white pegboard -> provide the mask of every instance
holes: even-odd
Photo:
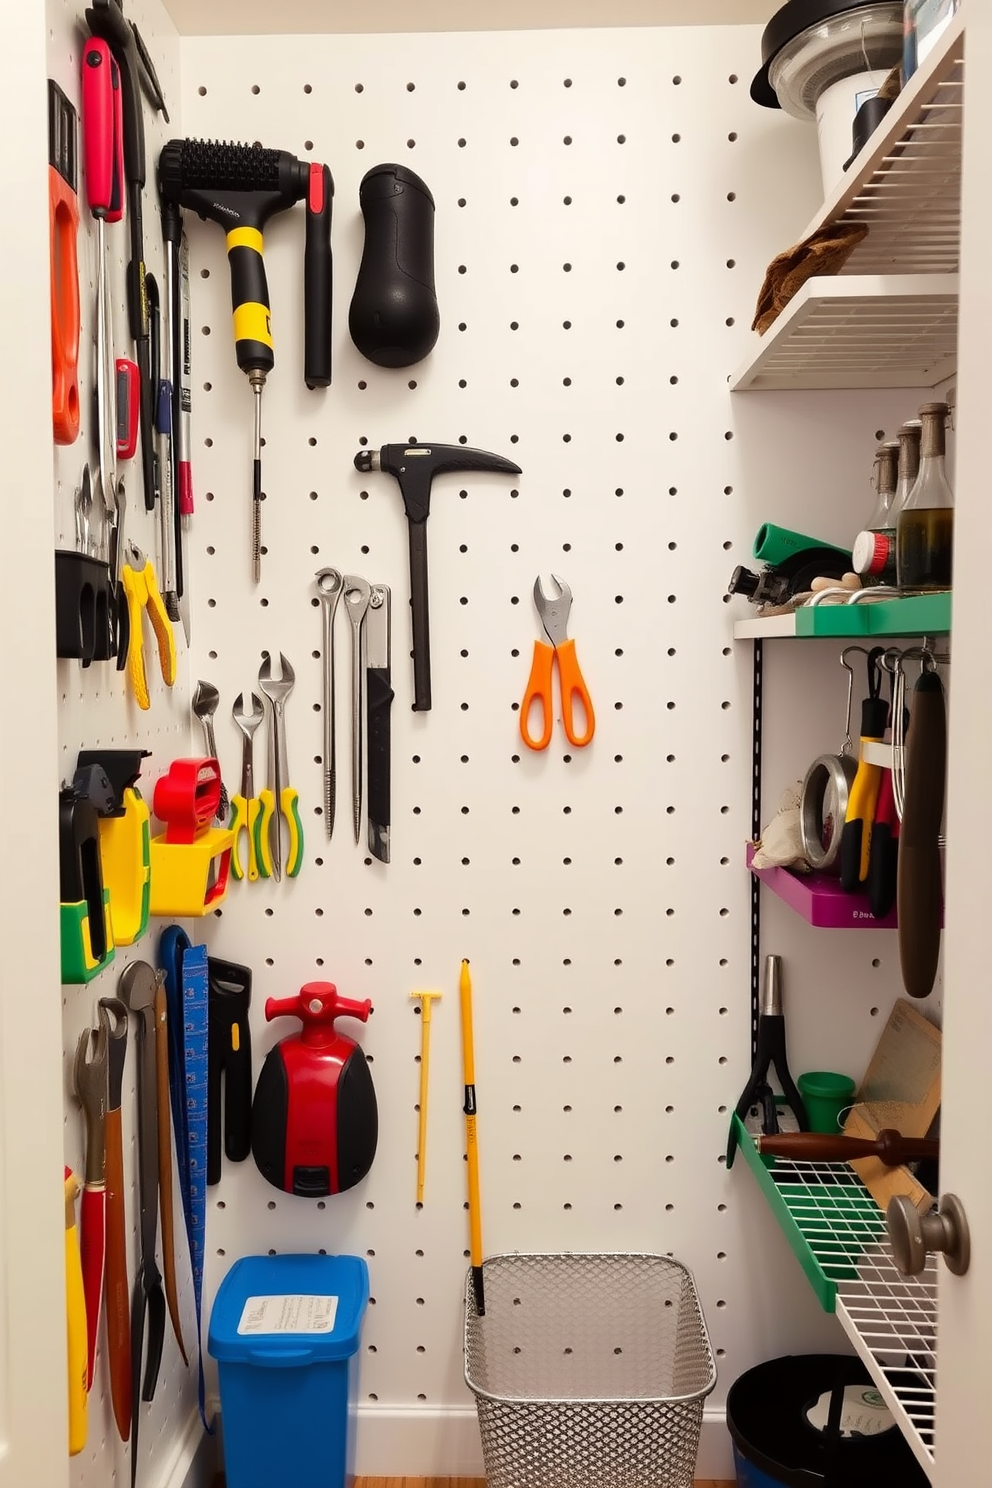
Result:
[[[226,1170],[209,1214],[208,1298],[237,1254],[322,1247],[369,1255],[374,1299],[364,1337],[362,1399],[396,1422],[408,1407],[430,1419],[465,1404],[458,1317],[466,1239],[457,995],[458,960],[473,960],[485,1249],[669,1249],[695,1270],[725,1387],[760,1356],[841,1340],[823,1320],[743,1174],[723,1172],[727,1117],[747,1074],[750,691],[750,648],[732,646],[723,589],[765,519],[848,539],[871,504],[867,481],[877,428],[891,431],[916,405],[908,394],[771,395],[742,404],[728,394],[766,261],[795,238],[817,204],[813,134],[748,102],[759,32],[755,28],[428,36],[188,39],[183,44],[183,133],[260,142],[328,162],[335,178],[334,386],[315,395],[302,387],[302,210],[275,218],[265,234],[277,362],[266,390],[262,586],[247,582],[251,395],[234,362],[223,238],[216,226],[190,221],[195,325],[196,668],[222,688],[222,710],[254,685],[262,650],[287,653],[298,678],[287,712],[291,771],[301,796],[308,851],[298,881],[234,887],[210,938],[218,953],[253,965],[256,1063],[284,1029],[265,1027],[263,1001],[321,976],[377,1007],[360,1040],[372,1059],[380,1106],[380,1149],[372,1174],[357,1190],[315,1205],[268,1189],[250,1163]],[[393,863],[385,869],[351,845],[346,627],[338,617],[338,820],[331,844],[321,823],[320,619],[311,579],[325,563],[393,586]],[[428,361],[388,372],[363,361],[347,338],[347,311],[363,241],[357,186],[368,167],[392,159],[419,171],[435,194],[441,338]],[[822,938],[769,907],[765,943],[786,958],[794,1070],[833,1061],[860,1074],[898,984],[893,938],[877,932]],[[434,710],[411,714],[405,521],[394,481],[353,471],[356,449],[414,437],[484,447],[518,460],[522,477],[439,478],[430,526]],[[538,622],[529,596],[535,575],[556,570],[575,591],[571,630],[597,707],[598,735],[589,750],[529,755],[515,729]],[[786,657],[775,722],[785,785],[836,733],[831,685],[817,682],[816,650]],[[422,985],[445,991],[434,1017],[426,1203],[414,1209],[418,1024],[407,994]],[[359,1439],[359,1467],[394,1472],[459,1470],[441,1448],[396,1460],[370,1430]],[[219,742],[229,785],[237,778],[239,736],[219,717]]]
[[[78,661],[59,661],[59,779],[52,782],[52,810],[58,786],[72,778],[79,749],[137,747],[151,750],[138,785],[149,802],[155,781],[173,758],[189,753],[189,667],[181,627],[175,627],[179,670],[174,688],[166,689],[159,671],[155,643],[146,622],[144,644],[152,707],[139,711],[125,675],[106,662],[84,669]],[[98,466],[94,410],[96,233],[86,205],[84,154],[80,129],[79,168],[80,235],[78,244],[81,300],[80,377],[81,431],[75,444],[55,448],[55,545],[74,547],[73,499],[85,460]],[[64,1045],[65,1161],[81,1174],[84,1151],[83,1116],[72,1094],[72,1065],[80,1032],[95,1022],[98,998],[113,994],[121,971],[135,958],[154,962],[159,923],[153,921],[149,932],[135,946],[118,948],[113,962],[88,985],[62,987]],[[167,1467],[196,1410],[196,1373],[184,1366],[168,1322],[161,1372],[154,1402],[143,1409],[139,1443],[139,1481],[150,1482]],[[94,1488],[128,1481],[130,1448],[119,1441],[111,1407],[104,1323],[101,1327],[97,1366],[89,1402],[88,1443],[71,1463],[72,1488]],[[78,110],[82,48],[87,34],[82,8],[63,0],[48,0],[48,70]],[[179,41],[160,0],[131,0],[126,10],[147,42],[174,121],[180,105]],[[147,179],[144,207],[145,262],[164,292],[164,263],[153,166],[160,146],[173,130],[145,108]],[[135,1181],[136,1097],[136,1042],[129,1033],[122,1111],[126,1176],[130,1185],[128,1274],[132,1285],[138,1258],[138,1217]],[[144,511],[139,460],[119,464],[127,494],[126,531],[145,549],[162,581],[158,517]],[[106,228],[111,260],[111,304],[117,354],[131,354],[124,294],[129,241],[126,221]],[[175,1175],[177,1265],[183,1330],[188,1346],[196,1339],[192,1287],[178,1185]]]

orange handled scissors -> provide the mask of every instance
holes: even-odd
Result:
[[[577,661],[574,641],[567,638],[567,622],[572,600],[571,588],[558,575],[551,575],[560,592],[557,597],[549,598],[543,591],[540,575],[535,581],[533,594],[536,607],[550,645],[541,640],[535,642],[532,667],[520,711],[520,733],[525,744],[536,751],[547,748],[551,738],[553,723],[552,681],[554,665],[557,660],[561,693],[561,717],[567,740],[575,747],[587,746],[595,733],[595,716],[592,702]],[[537,739],[528,730],[531,706],[536,702],[541,706],[542,732]],[[577,701],[585,716],[585,731],[581,735],[576,732],[574,712]]]

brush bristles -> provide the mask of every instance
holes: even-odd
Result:
[[[279,190],[279,163],[282,152],[255,145],[187,138],[169,143],[179,147],[174,154],[167,145],[162,158],[163,178],[167,167],[170,175],[178,168],[180,179],[177,184],[180,190],[202,189],[240,191]]]

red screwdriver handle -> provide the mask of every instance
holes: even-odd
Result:
[[[114,154],[115,116],[113,73],[116,66],[106,42],[98,38],[89,38],[85,44],[82,63],[82,124],[86,195],[91,214],[107,219],[114,207],[114,186],[115,164]]]

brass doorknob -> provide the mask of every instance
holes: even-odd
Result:
[[[904,1276],[914,1276],[923,1273],[928,1253],[940,1252],[949,1270],[956,1275],[966,1274],[970,1261],[970,1232],[962,1204],[954,1194],[946,1194],[941,1198],[939,1209],[922,1215],[906,1196],[897,1196],[890,1199],[886,1216],[888,1236],[896,1267]]]

